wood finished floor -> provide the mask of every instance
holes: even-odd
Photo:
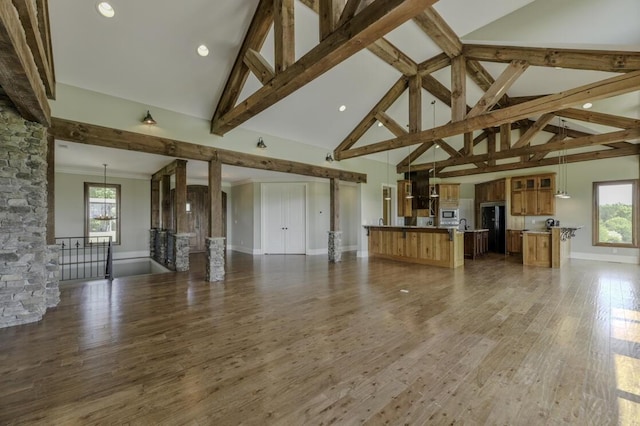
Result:
[[[627,425],[640,424],[640,266],[572,260],[564,270],[526,267],[498,256],[471,261],[456,270],[347,256],[341,264],[328,264],[325,256],[250,256],[233,252],[228,258],[228,272],[225,284],[205,284],[200,273],[144,276],[63,286],[60,306],[49,311],[40,323],[0,330],[0,424],[183,424],[206,425],[249,424],[389,424],[434,425],[465,424],[517,425],[560,424]],[[197,270],[204,270],[198,259],[193,259]]]

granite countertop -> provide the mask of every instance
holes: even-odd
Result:
[[[489,231],[489,229],[486,229],[482,228],[480,229],[468,229],[463,231],[466,232],[471,232],[469,233],[478,232],[482,232]]]

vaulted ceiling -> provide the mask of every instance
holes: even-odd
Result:
[[[453,175],[469,173],[516,161],[553,161],[554,150],[571,148],[577,153],[599,149],[636,154],[640,113],[640,93],[637,86],[640,50],[640,3],[636,0],[489,0],[481,2],[441,0],[386,34],[383,40],[346,58],[294,92],[237,125],[268,135],[274,135],[325,148],[339,158],[366,155],[386,161],[386,150],[391,150],[391,162],[401,163],[413,149],[413,165],[425,164],[437,157],[439,171]],[[97,14],[94,2],[57,1],[49,4],[57,82],[133,100],[205,119],[213,117],[260,0],[226,1],[189,0],[173,2],[111,0],[117,15],[109,20]],[[295,0],[293,17],[295,46],[293,61],[304,57],[321,42],[317,8],[321,0]],[[264,40],[250,58],[243,54],[239,62],[277,68],[273,20],[267,21]],[[278,71],[272,79],[250,73],[232,108],[254,98],[280,76]],[[580,88],[574,98],[548,98],[518,106],[532,98]],[[360,9],[375,7],[395,2],[361,0]],[[212,53],[204,59],[194,49],[204,42]],[[495,48],[482,48],[477,45],[516,46],[497,55]],[[508,141],[518,159],[505,159]],[[562,137],[556,135],[561,118],[567,121]],[[580,105],[590,99],[594,105],[587,114]],[[614,78],[606,86],[581,87]],[[358,5],[352,0],[335,0],[338,4]],[[580,50],[610,51],[599,55]],[[366,22],[361,10],[354,17]],[[458,95],[461,87],[466,89],[462,100]],[[525,47],[552,49],[539,52]],[[445,126],[452,119],[461,125]],[[595,140],[591,135],[610,134]],[[389,19],[388,28],[399,23]],[[444,149],[435,151],[434,141]],[[506,127],[515,129],[506,137]],[[231,126],[216,132],[233,131]],[[609,98],[607,93],[621,93]]]

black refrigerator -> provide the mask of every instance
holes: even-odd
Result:
[[[482,228],[489,229],[488,242],[488,250],[491,252],[502,253],[502,254],[506,253],[506,224],[505,205],[495,205],[493,206],[485,206],[481,208],[482,216]]]

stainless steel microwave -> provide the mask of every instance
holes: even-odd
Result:
[[[439,213],[439,226],[459,226],[459,209],[455,208],[440,208]]]

